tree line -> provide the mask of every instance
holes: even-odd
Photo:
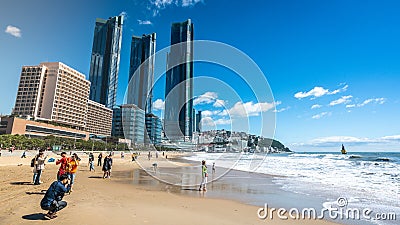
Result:
[[[13,148],[16,150],[40,150],[38,149],[52,150],[69,151],[67,150],[98,151],[122,151],[128,149],[127,145],[123,143],[119,143],[115,138],[109,138],[109,140],[100,139],[96,140],[88,140],[65,138],[53,136],[47,136],[42,138],[32,137],[28,137],[24,135],[15,135],[5,134],[0,136],[0,149],[6,149]]]

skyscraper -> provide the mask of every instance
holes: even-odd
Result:
[[[202,131],[201,126],[202,115],[202,111],[198,111],[197,115],[196,116],[196,132],[200,132]]]
[[[129,84],[127,100],[127,104],[133,104],[144,110],[146,114],[151,113],[152,111],[152,88],[154,81],[154,69],[155,57],[156,39],[156,35],[157,34],[153,33],[148,35],[142,35],[142,37],[132,36],[131,49],[130,61],[129,80]]]
[[[123,16],[116,16],[106,20],[97,18],[94,32],[94,36],[90,68],[89,79],[91,83],[90,92],[90,100],[106,105],[109,108],[113,108],[116,103],[116,98],[118,82],[118,78],[120,55],[122,36],[122,32]]]
[[[171,140],[187,139],[192,137],[193,129],[193,124],[192,120],[193,115],[192,111],[193,105],[193,49],[193,25],[190,19],[181,23],[173,23],[171,29],[171,48],[167,58],[167,69],[166,78],[165,101],[164,128],[165,136]]]

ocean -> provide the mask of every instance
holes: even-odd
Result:
[[[185,159],[195,161],[206,160],[210,169],[214,163],[218,170],[226,170],[214,179],[228,179],[223,176],[233,178],[229,174],[231,169],[259,174],[272,175],[271,181],[275,186],[271,188],[279,188],[286,195],[292,196],[290,201],[281,200],[289,204],[280,204],[279,207],[297,207],[301,208],[308,207],[304,202],[312,202],[317,209],[326,208],[337,208],[344,207],[348,209],[370,210],[371,218],[355,219],[356,215],[347,215],[340,222],[346,224],[372,224],[387,225],[400,224],[400,153],[374,153],[360,152],[344,155],[340,153],[324,152],[316,153],[266,154],[212,153],[197,153],[191,156],[185,157]],[[254,200],[254,194],[248,203],[262,206],[263,201],[273,201],[273,197],[265,193],[266,186],[253,184],[251,188],[252,192],[264,193],[257,197],[260,201]],[[396,220],[389,220],[375,219],[375,216],[387,216],[395,214]],[[275,204],[280,201],[276,199]]]

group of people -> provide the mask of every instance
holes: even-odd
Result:
[[[57,180],[52,183],[41,201],[40,205],[43,210],[48,210],[47,214],[45,214],[45,217],[52,219],[57,217],[57,211],[61,210],[67,206],[67,202],[62,200],[66,192],[71,194],[74,183],[76,176],[77,169],[81,160],[78,155],[74,153],[68,158],[66,152],[61,152],[61,158],[56,161],[56,165],[60,165],[57,174]],[[34,168],[36,172],[34,178],[35,182],[40,183],[40,178],[41,172],[44,168],[44,163],[46,159],[44,156],[43,152],[39,152],[38,156],[36,157],[35,164],[35,168]],[[104,172],[103,178],[110,178],[111,174],[112,162],[112,153],[103,158],[104,160],[102,169]],[[89,153],[89,162],[90,170],[94,170],[94,157],[93,153]],[[102,153],[100,153],[98,157],[98,166],[101,166]],[[41,167],[43,164],[43,168]]]
[[[60,159],[56,161],[56,165],[60,165],[59,169],[57,173],[57,180],[61,180],[60,179],[63,174],[66,174],[70,180],[71,187],[69,191],[72,192],[72,189],[76,176],[77,169],[81,160],[77,154],[75,153],[72,154],[71,157],[67,157],[67,153],[62,151],[61,155],[61,159]]]

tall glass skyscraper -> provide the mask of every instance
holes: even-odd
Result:
[[[116,98],[118,82],[118,77],[120,58],[120,54],[122,38],[122,34],[123,16],[115,16],[117,17],[112,17],[107,20],[101,19],[96,19],[96,23],[94,32],[94,36],[91,59],[89,78],[91,83],[89,99],[105,105],[109,108],[113,108],[116,104]]]
[[[154,67],[155,59],[156,39],[156,35],[157,34],[153,33],[148,35],[143,35],[140,37],[136,36],[132,36],[130,61],[129,80],[127,103],[129,104],[133,104],[144,110],[146,114],[147,114],[152,112],[152,88],[154,81]]]
[[[193,115],[192,111],[193,107],[193,31],[193,25],[190,19],[181,23],[173,23],[171,29],[171,48],[167,58],[167,70],[166,77],[165,100],[164,131],[167,138],[173,140],[189,139],[192,137],[193,129]]]

